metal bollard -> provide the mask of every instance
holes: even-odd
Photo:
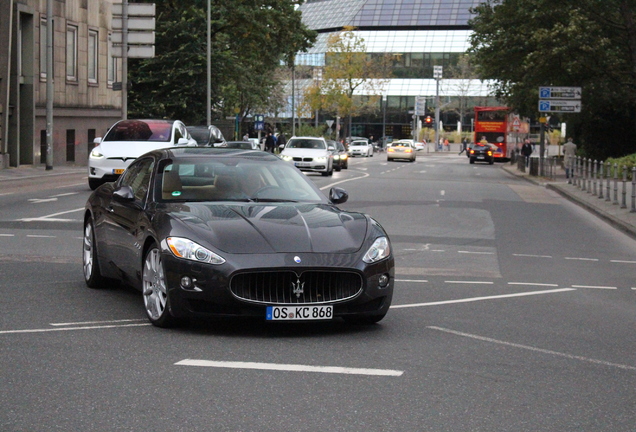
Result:
[[[579,165],[578,155],[573,158],[572,164],[573,166],[573,175],[572,182],[574,186],[578,187],[579,171],[578,173]]]
[[[592,167],[593,188],[592,194],[597,196],[597,187],[598,165],[598,161],[594,159]]]
[[[603,190],[603,176],[604,166],[604,162],[600,161],[599,162],[599,193],[598,198],[601,199],[604,197]]]
[[[581,188],[582,191],[586,191],[586,186],[587,170],[586,159],[582,158],[581,162],[582,164]]]
[[[627,168],[624,164],[623,166],[623,170],[622,189],[622,197],[621,204],[620,208],[627,208],[626,199],[626,193],[627,173]]]
[[[636,213],[636,166],[632,168],[632,191],[631,198],[632,196],[631,203],[631,208],[630,212],[634,213],[635,211]]]
[[[610,188],[611,167],[611,165],[609,161],[607,162],[606,177],[606,196],[605,200],[608,202],[611,201]]]
[[[587,161],[587,176],[586,174],[587,180],[587,187],[586,191],[591,194],[592,180],[592,162],[591,158],[588,158]]]
[[[612,205],[618,205],[618,167],[616,162],[614,165],[614,193]]]

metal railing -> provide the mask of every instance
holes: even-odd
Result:
[[[630,170],[624,165],[620,168],[617,163],[606,162],[583,158],[578,156],[573,159],[572,174],[572,178],[567,181],[579,189],[620,207],[624,209],[628,207],[627,203],[628,199],[628,188],[631,187],[631,203],[630,212],[636,212],[636,166],[631,169],[631,181],[628,181],[628,174]]]

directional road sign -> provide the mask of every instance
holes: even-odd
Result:
[[[540,99],[581,99],[581,87],[539,87],[539,95]]]
[[[581,102],[578,100],[539,100],[539,112],[558,112],[581,113]]]

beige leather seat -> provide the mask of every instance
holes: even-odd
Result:
[[[162,192],[162,198],[168,200],[178,198],[181,196],[183,187],[179,174],[175,171],[166,171],[163,173]]]

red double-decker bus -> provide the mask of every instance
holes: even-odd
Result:
[[[500,106],[498,107],[474,107],[475,114],[474,131],[474,142],[478,143],[484,138],[490,143],[496,145],[499,150],[495,152],[495,160],[506,160],[510,158],[510,153],[513,149],[509,147],[508,139],[509,123],[509,107]]]

